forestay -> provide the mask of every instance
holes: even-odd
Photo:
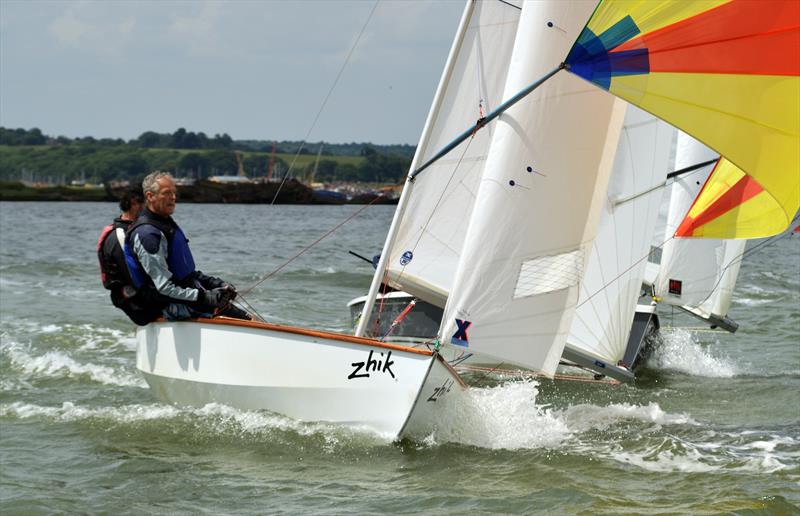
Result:
[[[675,238],[667,241],[663,248],[660,268],[655,290],[664,303],[696,309],[705,319],[712,315],[724,317],[728,311],[737,277],[746,240],[716,239],[695,239]],[[715,164],[711,164],[697,170],[675,178],[672,184],[667,225],[667,236],[674,233],[705,183]],[[675,169],[681,169],[719,157],[716,153],[682,131],[678,137]]]
[[[566,345],[615,365],[624,355],[647,263],[646,259],[660,207],[665,179],[670,165],[670,152],[675,133],[674,129],[638,108],[628,106],[598,231],[588,260],[585,278],[581,285],[579,302]]]
[[[415,179],[414,193],[399,223],[398,235],[391,251],[388,272],[391,284],[429,302],[443,307],[452,284],[453,274],[460,255],[467,222],[471,213],[479,180],[483,173],[487,152],[494,130],[494,124],[489,124],[437,162]],[[442,98],[438,112],[432,113],[430,132],[422,137],[417,148],[416,163],[423,163],[465,128],[470,126],[501,102],[520,13],[514,2],[489,1],[467,2],[467,22],[465,32],[454,53],[455,61],[452,72],[441,77]]]
[[[450,298],[446,305],[440,336],[444,343],[458,346],[551,375],[555,372],[568,333],[588,252],[593,241],[624,116],[623,103],[571,74],[557,74],[498,118],[460,257]],[[595,6],[593,2],[548,1],[524,4],[520,18],[504,98],[508,98],[558,66],[578,36]]]

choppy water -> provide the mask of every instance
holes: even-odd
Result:
[[[220,405],[184,410],[156,402],[136,371],[132,325],[110,305],[98,279],[94,250],[99,229],[116,214],[113,204],[0,203],[0,512],[5,513],[398,513],[689,513],[788,514],[800,512],[800,242],[786,238],[744,263],[730,316],[742,325],[737,335],[670,330],[636,386],[605,386],[494,379],[471,391],[466,404],[443,409],[444,428],[424,441],[391,443],[373,434],[322,424],[304,424],[264,412],[244,412]],[[229,279],[243,290],[359,207],[180,205],[176,217],[188,234],[200,269]],[[372,269],[346,253],[349,249],[368,256],[381,246],[393,207],[373,207],[252,293],[248,299],[271,321],[341,330],[349,328],[348,299],[365,293]],[[696,326],[691,319],[666,317],[665,324]]]

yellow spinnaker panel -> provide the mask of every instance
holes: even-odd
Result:
[[[726,157],[709,179],[678,235],[720,238],[747,238],[768,236],[785,230],[800,206],[800,0],[664,1],[605,0],[600,4],[566,60],[570,71],[671,123]]]

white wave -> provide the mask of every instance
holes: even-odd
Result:
[[[367,427],[348,427],[327,423],[307,423],[264,411],[253,411],[241,410],[219,404],[209,404],[200,408],[184,408],[163,404],[136,404],[117,407],[85,407],[66,401],[60,406],[45,406],[20,402],[0,405],[0,417],[15,417],[20,419],[45,418],[68,422],[90,419],[101,419],[128,424],[137,422],[159,420],[171,420],[187,416],[199,418],[197,422],[202,428],[221,435],[259,435],[273,431],[290,431],[303,436],[323,436],[326,449],[332,449],[341,443],[356,439],[360,444],[386,445],[390,443],[393,436],[382,435]]]
[[[180,409],[167,405],[131,405],[120,407],[102,407],[90,408],[77,405],[71,402],[64,402],[60,407],[54,406],[44,406],[19,402],[7,404],[0,404],[0,417],[14,417],[22,419],[37,418],[43,417],[68,422],[93,418],[107,419],[122,422],[129,422],[171,418],[175,417],[181,413]]]
[[[737,297],[739,298],[734,298],[733,303],[748,306],[759,306],[768,304],[776,302],[775,300],[769,299],[754,299],[743,297]]]
[[[477,395],[467,413],[474,419],[456,419],[449,428],[442,428],[418,442],[418,448],[430,448],[446,442],[453,442],[491,449],[550,449],[582,455],[592,460],[621,462],[648,471],[665,473],[734,471],[770,473],[785,469],[798,460],[797,441],[789,437],[761,433],[749,437],[743,433],[704,432],[695,436],[692,441],[659,431],[662,425],[696,424],[689,416],[668,414],[654,403],[644,406],[613,404],[605,407],[582,405],[557,411],[535,406],[530,396],[537,394],[533,382],[517,382],[493,388],[475,389]],[[86,407],[67,401],[60,406],[44,406],[20,402],[0,404],[0,417],[26,419],[46,418],[61,422],[101,419],[114,423],[131,424],[150,421],[181,421],[193,425],[200,431],[209,431],[220,436],[271,437],[272,431],[289,432],[306,437],[323,438],[322,450],[329,452],[356,442],[358,449],[387,446],[391,437],[378,434],[368,428],[349,428],[327,423],[305,423],[264,411],[247,411],[212,403],[201,408],[180,408],[163,404],[136,404],[124,406]],[[649,429],[639,430],[623,445],[616,434],[609,437],[595,436],[583,441],[580,434],[592,430],[603,430],[616,425],[624,425],[632,420],[653,424]],[[500,401],[509,394],[516,395],[516,404]],[[601,413],[609,414],[604,419],[597,416]],[[497,416],[498,408],[506,409]]]
[[[536,405],[537,382],[532,380],[510,382],[494,387],[468,389],[462,396],[444,398],[444,402],[437,413],[438,423],[436,431],[424,439],[423,443],[430,444],[450,442],[494,449],[556,448],[573,434],[565,422],[546,407]]]
[[[694,473],[701,472],[711,472],[720,468],[713,465],[705,463],[703,460],[704,456],[697,450],[690,450],[684,454],[675,454],[670,450],[652,453],[617,451],[610,454],[611,458],[618,461],[636,466],[644,470],[663,473],[674,472]]]
[[[728,357],[715,356],[711,350],[698,344],[692,339],[692,335],[689,331],[681,329],[675,329],[661,333],[664,341],[654,350],[652,357],[648,360],[648,365],[654,368],[676,370],[694,376],[717,378],[727,378],[735,376],[739,372],[736,366]]]
[[[135,330],[132,328],[128,331],[123,331],[116,329],[93,325],[94,324],[84,324],[74,327],[83,342],[79,348],[84,351],[98,351],[110,354],[116,354],[120,346],[125,349],[133,352],[136,348]]]
[[[603,431],[635,421],[651,424],[648,433],[657,432],[665,425],[682,425],[699,426],[700,424],[687,414],[671,414],[666,412],[656,403],[652,402],[646,405],[635,405],[626,403],[605,405],[581,404],[558,409],[536,403],[538,392],[536,380],[510,381],[498,386],[487,388],[471,388],[460,398],[446,397],[436,413],[437,428],[431,435],[420,436],[423,447],[446,443],[457,443],[492,449],[571,449],[581,445],[581,434],[592,431]]]
[[[0,276],[0,287],[7,288],[11,286],[24,286],[28,285],[24,282],[20,281],[11,280],[4,276]]]
[[[699,425],[699,423],[686,414],[668,414],[656,403],[651,402],[647,405],[634,405],[626,403],[603,406],[584,404],[571,406],[558,412],[559,416],[563,418],[568,427],[574,432],[581,433],[593,430],[605,430],[624,421],[639,421],[647,423],[654,423],[659,429],[661,425]]]
[[[39,356],[33,356],[20,346],[14,343],[2,347],[11,360],[12,364],[28,376],[43,377],[54,377],[59,378],[68,377],[87,376],[92,380],[103,384],[127,387],[146,387],[144,380],[137,374],[126,373],[107,366],[89,363],[87,364],[78,362],[66,354],[59,351],[51,351]]]
[[[760,294],[768,292],[768,290],[760,286],[755,284],[750,283],[748,284],[744,284],[739,287],[739,291],[742,292]]]
[[[81,342],[79,349],[85,351],[98,351],[110,354],[117,354],[120,346],[127,350],[136,350],[135,333],[135,328],[132,323],[129,330],[121,330],[90,323],[77,325],[73,324],[43,324],[39,322],[27,320],[16,320],[6,325],[9,334],[18,335],[42,335],[57,334],[69,336]]]
[[[776,450],[780,445],[796,444],[793,440],[780,436],[768,436],[769,441],[762,440],[742,445],[733,444],[729,442],[691,442],[668,435],[662,442],[645,450],[638,451],[611,449],[608,455],[614,460],[636,466],[648,471],[659,472],[700,472],[733,471],[764,473],[772,473],[788,468],[791,463],[796,462],[797,453]],[[742,436],[728,434],[719,437],[737,440]]]
[[[236,427],[241,434],[258,434],[272,430],[291,431],[303,436],[323,435],[327,443],[332,446],[338,443],[340,437],[357,435],[361,437],[377,438],[379,443],[385,444],[391,441],[393,435],[383,434],[367,426],[351,425],[346,427],[332,423],[314,422],[303,422],[277,414],[265,411],[253,411],[237,409],[226,405],[212,403],[196,409],[187,409],[193,414],[209,421],[214,421],[214,427],[221,433],[230,432],[231,427]]]

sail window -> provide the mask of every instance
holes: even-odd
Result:
[[[542,294],[564,289],[576,285],[582,276],[583,268],[583,251],[581,249],[557,255],[540,257],[522,262],[514,293],[514,299]]]

